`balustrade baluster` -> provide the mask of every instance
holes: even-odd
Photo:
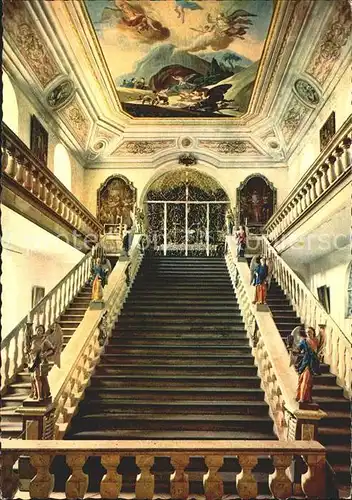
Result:
[[[301,476],[301,483],[302,489],[304,493],[308,498],[312,498],[321,499],[326,497],[325,472],[326,466],[325,455],[309,455],[306,457],[304,457],[308,468],[307,472]]]
[[[24,184],[25,180],[25,173],[24,160],[23,156],[18,155],[17,158],[17,172],[15,176],[15,180],[22,186]]]
[[[241,455],[237,458],[242,469],[240,473],[236,477],[236,481],[237,491],[240,498],[244,500],[248,500],[256,498],[258,494],[258,489],[256,480],[252,473],[252,469],[254,468],[257,463],[257,457],[248,455]]]
[[[83,472],[82,470],[87,458],[87,456],[83,454],[74,454],[66,456],[66,464],[70,467],[72,472],[71,475],[66,482],[65,489],[66,496],[68,500],[74,500],[78,499],[83,498],[87,492],[88,486],[88,475]]]
[[[311,191],[312,185],[311,180],[309,180],[306,185],[306,193],[307,191],[306,198],[306,206],[309,207],[311,205],[312,201]]]
[[[304,212],[306,210],[307,206],[306,197],[307,193],[307,189],[306,188],[302,188],[301,193],[301,202],[302,212]]]
[[[136,482],[135,495],[137,500],[152,500],[154,493],[154,477],[150,470],[154,463],[154,457],[145,455],[136,455],[136,465],[140,468],[141,472],[137,476]]]
[[[46,191],[46,179],[44,174],[40,174],[38,179],[40,183],[39,194],[39,198],[42,202],[46,203],[47,194]]]
[[[311,198],[313,203],[317,198],[318,196],[317,194],[317,190],[316,186],[318,181],[317,180],[316,176],[313,175],[310,181],[311,183],[312,188],[311,189]]]
[[[219,473],[219,469],[222,467],[224,459],[220,456],[205,456],[205,463],[208,468],[208,472],[204,475],[203,480],[204,490],[205,496],[207,500],[213,500],[221,498],[224,494],[223,481]]]
[[[24,162],[24,170],[25,168],[24,174],[24,178],[25,178],[23,186],[26,189],[30,192],[32,192],[33,188],[33,183],[32,170],[29,161],[25,159]]]
[[[32,174],[32,194],[37,197],[39,196],[40,187],[39,184],[39,177],[40,173],[32,164],[31,168]]]
[[[330,184],[329,181],[328,175],[329,165],[326,163],[325,163],[321,166],[323,174],[322,179],[322,183],[323,191],[327,190]]]
[[[347,170],[351,165],[351,151],[350,153],[351,140],[349,137],[345,137],[343,140],[344,156],[344,170]]]
[[[317,193],[317,197],[320,197],[324,190],[323,185],[323,174],[322,167],[321,167],[317,170],[316,174],[317,180],[316,189]]]
[[[188,474],[185,473],[185,469],[189,462],[189,455],[175,455],[171,456],[171,463],[175,470],[170,477],[170,490],[171,498],[175,500],[187,500],[189,493],[189,481]]]
[[[120,459],[119,455],[103,455],[101,458],[101,462],[102,466],[106,469],[106,473],[101,481],[100,488],[100,492],[101,498],[106,499],[117,499],[120,494],[122,483],[122,476],[118,474],[116,469],[120,463]]]
[[[291,481],[288,474],[288,469],[292,463],[293,457],[292,455],[273,455],[272,457],[275,470],[272,474],[269,475],[269,487],[272,494],[274,498],[284,500],[291,497],[293,494]]]
[[[52,199],[51,202],[51,209],[57,213],[59,213],[60,209],[60,201],[58,197],[59,191],[54,185],[52,185],[51,190]]]
[[[9,499],[13,498],[16,493],[18,489],[19,483],[19,476],[14,471],[14,465],[19,457],[15,454],[1,453],[0,458],[1,469],[0,480],[0,485],[1,497],[4,499],[9,498]]]
[[[340,146],[338,146],[335,150],[336,161],[336,165],[335,170],[337,178],[338,177],[343,173],[344,169],[343,161],[342,160],[342,156],[344,151],[342,147]]]
[[[51,464],[52,459],[51,455],[49,455],[42,453],[37,453],[30,456],[30,462],[32,466],[36,469],[36,474],[30,482],[29,489],[30,498],[41,499],[49,499],[54,488],[54,475],[50,473],[49,469]]]
[[[329,167],[328,172],[329,183],[332,184],[333,184],[336,179],[335,166],[336,158],[334,155],[330,155],[328,159],[328,163]]]

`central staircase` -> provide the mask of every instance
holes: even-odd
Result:
[[[235,439],[267,440],[274,439],[273,426],[249,345],[224,258],[168,257],[149,256],[144,259],[129,296],[99,363],[93,375],[77,414],[73,419],[66,439],[87,440],[122,439],[166,439],[170,440],[195,439]],[[202,491],[201,475],[206,469],[202,460],[192,457],[188,473],[194,473],[193,492]],[[173,469],[162,459],[157,459],[153,470],[157,478],[169,476]],[[89,490],[94,492],[94,483],[98,484],[103,471],[97,460],[91,458],[86,467],[94,469],[94,478]],[[138,470],[131,459],[124,457],[120,467],[131,474],[131,489]],[[232,471],[231,487],[233,488],[233,472],[240,469],[236,458],[228,457],[221,472]],[[265,458],[257,465],[259,471],[272,471]],[[159,482],[159,491],[170,481]]]

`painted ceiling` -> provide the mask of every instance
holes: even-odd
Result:
[[[241,117],[247,112],[273,13],[273,0],[85,0],[85,5],[115,85],[121,106],[126,113],[134,117]]]

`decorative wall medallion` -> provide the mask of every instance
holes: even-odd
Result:
[[[74,83],[69,79],[65,79],[53,88],[48,94],[46,99],[49,106],[54,109],[58,109],[63,107],[68,104],[73,97],[75,90]]]
[[[74,98],[69,105],[63,108],[60,112],[66,124],[71,130],[75,137],[84,143],[85,146],[87,140],[90,126],[90,121],[87,115],[76,98]]]
[[[179,156],[178,163],[182,165],[189,166],[197,164],[197,160],[198,161],[196,157],[193,153],[184,153],[180,155]]]
[[[28,2],[24,1],[8,0],[3,2],[3,19],[5,36],[11,37],[14,43],[11,45],[15,46],[21,57],[23,63],[29,66],[43,88],[47,86],[52,80],[60,74],[59,68],[46,46],[41,36],[35,29],[35,23],[26,8]]]
[[[288,144],[299,127],[304,117],[308,113],[308,108],[300,101],[294,95],[290,101],[286,112],[281,123],[281,127],[284,138],[286,143]]]
[[[198,142],[200,146],[215,151],[220,154],[227,155],[245,154],[243,153],[259,155],[259,151],[248,141],[237,140],[229,141],[220,141],[212,140],[208,141],[202,140]]]
[[[340,56],[342,51],[342,47],[346,45],[352,29],[352,15],[350,6],[348,0],[335,0],[333,3],[335,11],[333,18],[325,32],[320,39],[318,48],[311,59],[306,72],[311,75],[322,85],[323,85],[332,70],[334,65]]]
[[[303,79],[299,79],[294,83],[294,87],[297,93],[299,98],[306,104],[311,106],[315,106],[319,103],[320,99],[319,95],[315,88],[307,81]]]
[[[192,139],[187,137],[183,137],[181,141],[181,145],[183,148],[187,148],[191,146],[192,144]]]
[[[146,155],[155,153],[161,150],[167,149],[175,146],[175,140],[161,140],[159,141],[132,141],[124,142],[121,147],[117,148],[114,153],[124,153],[136,155]]]

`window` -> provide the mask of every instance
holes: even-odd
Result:
[[[352,263],[350,263],[348,267],[347,286],[347,311],[346,316],[348,317],[352,317]]]
[[[54,173],[57,178],[65,185],[67,189],[71,190],[71,164],[69,156],[67,151],[62,144],[57,144],[54,151]]]
[[[3,104],[2,108],[3,114],[3,121],[14,133],[18,134],[19,113],[17,99],[15,91],[10,79],[4,71],[2,74],[3,92]]]

